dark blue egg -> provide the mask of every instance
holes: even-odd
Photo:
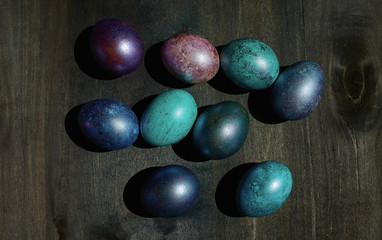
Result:
[[[80,110],[78,116],[78,122],[81,129],[84,134],[92,143],[101,148],[107,150],[116,150],[125,148],[131,145],[137,140],[139,133],[139,125],[137,116],[130,108],[123,103],[112,99],[97,99],[89,102],[83,105]]]
[[[193,141],[196,149],[205,157],[209,159],[221,159],[229,157],[238,151],[244,143],[248,133],[249,127],[249,118],[246,109],[240,104],[236,102],[228,101],[226,102],[222,102],[207,108],[205,110],[198,118],[194,126],[193,133]]]
[[[262,217],[271,214],[281,207],[287,199],[291,191],[293,182],[291,173],[287,166],[280,162],[276,161],[267,161],[255,165],[251,168],[241,177],[236,194],[236,204],[239,211],[246,216],[255,217]]]
[[[185,167],[176,165],[168,165],[160,168],[154,171],[152,175],[145,181],[142,187],[141,196],[142,205],[147,211],[149,213],[157,217],[174,217],[179,216],[191,210],[198,200],[200,192],[200,186],[199,181],[195,174],[192,171]]]
[[[272,104],[275,111],[279,116],[287,120],[298,120],[306,117],[313,112],[318,105],[323,95],[325,82],[324,78],[324,74],[321,68],[317,63],[310,61],[301,61],[290,66],[281,73],[276,81],[272,90]]]

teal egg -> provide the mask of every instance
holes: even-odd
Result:
[[[174,89],[162,93],[153,99],[143,112],[142,118],[140,124],[140,129],[142,137],[146,142],[154,146],[161,146],[170,145],[178,142],[184,138],[190,131],[197,117],[197,105],[192,95],[186,91],[179,89]]]
[[[271,214],[281,207],[287,199],[292,189],[292,175],[288,167],[282,163],[277,161],[267,161],[257,164],[252,167],[241,177],[236,194],[236,202],[237,208],[243,215],[254,217],[262,217]]]
[[[267,45],[259,40],[248,38],[234,40],[227,44],[222,50],[220,58],[221,58],[221,67],[226,76],[235,84],[245,89],[252,90],[259,90],[267,88],[273,84],[279,73],[279,63],[276,55],[272,49]]]
[[[216,104],[205,109],[201,115],[197,119],[193,129],[193,142],[197,150],[205,157],[209,159],[221,159],[226,158],[234,154],[241,148],[245,141],[249,130],[249,118],[246,109],[239,103],[231,101],[227,101]]]

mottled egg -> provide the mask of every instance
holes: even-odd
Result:
[[[136,30],[131,26],[125,22],[117,19],[112,19],[104,19],[96,23],[90,35],[90,47],[94,58],[103,69],[111,74],[118,76],[130,73],[137,69],[143,60],[144,54],[144,47],[142,39]]]
[[[179,89],[173,89],[162,93],[153,99],[145,109],[142,116],[140,126],[142,138],[148,143],[154,146],[161,146],[170,145],[180,141],[189,133],[197,117],[197,105],[192,95],[186,91]]]
[[[207,39],[195,34],[184,33],[173,36],[163,43],[161,50],[161,55],[163,63],[167,70],[178,79],[182,81],[190,84],[203,83],[208,81],[214,77],[218,71],[219,67],[219,55],[215,47]]]
[[[226,76],[235,84],[245,89],[252,90],[258,90],[268,88],[276,79],[279,73],[279,63],[275,53],[269,46],[259,40],[247,38],[233,40],[222,49],[221,56],[221,67]]]
[[[78,121],[80,128],[86,137],[94,144],[100,148],[106,150],[116,150],[125,148],[131,145],[137,140],[139,133],[139,125],[137,115],[126,105],[119,101],[111,99],[97,99],[99,100],[94,100],[87,103],[82,106],[78,114]]]
[[[280,74],[273,87],[271,99],[274,110],[279,116],[287,120],[298,120],[306,117],[313,112],[318,105],[323,95],[325,82],[324,78],[324,74],[321,68],[317,63],[310,61],[302,61],[292,65],[287,68]]]
[[[199,197],[200,191],[200,184],[198,178],[192,171],[185,167],[176,165],[168,165],[155,170],[145,181],[142,186],[141,193],[142,206],[151,214],[158,217],[174,217],[179,216],[189,211],[196,203]]]
[[[196,148],[200,153],[200,154],[209,159],[221,159],[229,157],[238,151],[243,144],[247,136],[249,128],[249,118],[246,109],[239,103],[231,101],[227,101],[216,104],[206,108],[196,121],[193,130],[193,142]]]
[[[291,173],[287,166],[280,162],[276,161],[268,161],[257,164],[252,167],[241,177],[236,194],[236,204],[239,211],[246,216],[255,217],[262,217],[271,214],[281,207],[287,199],[291,191],[293,182]]]

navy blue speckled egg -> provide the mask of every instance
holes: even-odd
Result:
[[[272,90],[272,104],[275,111],[279,116],[287,120],[298,120],[306,117],[314,111],[318,105],[323,95],[325,82],[324,78],[324,74],[321,68],[317,63],[310,61],[301,61],[290,66],[281,73],[276,81]]]
[[[199,116],[194,126],[193,133],[193,141],[196,149],[205,157],[209,159],[221,159],[229,157],[238,151],[244,143],[248,133],[249,127],[249,118],[246,109],[240,104],[236,102],[229,101],[225,102],[222,102],[209,107]]]
[[[97,99],[89,102],[83,105],[80,110],[78,116],[78,122],[81,129],[85,136],[94,144],[100,148],[107,150],[116,150],[125,148],[131,145],[137,140],[139,133],[139,125],[137,116],[128,106],[121,102],[111,99]]]
[[[239,211],[246,216],[255,217],[262,217],[271,214],[281,207],[287,199],[291,191],[293,182],[291,173],[287,166],[280,162],[276,161],[267,161],[255,165],[248,170],[242,177],[239,183],[236,194],[236,204]]]
[[[200,184],[198,179],[192,171],[185,167],[177,165],[170,165],[159,168],[152,173],[144,183],[142,187],[141,196],[142,205],[151,215],[158,217],[174,217],[179,216],[191,210],[198,200],[200,193]]]

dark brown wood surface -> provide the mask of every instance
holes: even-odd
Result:
[[[235,1],[213,0],[209,1],[185,0],[150,1],[114,0],[106,1],[0,0],[0,239],[289,239],[382,239],[382,97],[381,87],[382,61],[382,4],[380,0],[294,1],[290,0],[256,1],[247,0]],[[140,142],[124,150],[108,152],[97,152],[89,146],[79,133],[74,120],[79,105],[96,98],[113,98],[124,102],[140,113],[152,96],[171,88],[184,88],[194,96],[199,108],[229,99],[243,104],[251,114],[249,135],[241,150],[230,158],[218,161],[196,161],[187,140],[173,146],[150,148]],[[281,122],[274,121],[267,102],[268,91],[244,92],[234,88],[220,74],[209,83],[187,87],[177,83],[161,68],[158,53],[160,42],[179,32],[195,33],[207,38],[218,48],[237,38],[249,37],[258,39],[268,44],[277,54],[281,66],[287,66],[301,60],[317,61],[325,71],[326,81],[325,94],[319,106],[313,114],[304,120]],[[293,175],[294,184],[290,197],[282,207],[272,215],[258,219],[236,216],[230,207],[230,182],[235,182],[245,163],[260,162],[268,160],[279,160],[288,165]],[[169,164],[178,164],[188,167],[198,175],[202,186],[201,197],[194,209],[182,217],[167,219],[146,217],[134,201],[137,186],[145,169]],[[138,30],[145,44],[145,61],[135,73],[107,81],[89,57],[87,38],[92,26],[99,20],[108,17],[115,17],[128,22]]]

